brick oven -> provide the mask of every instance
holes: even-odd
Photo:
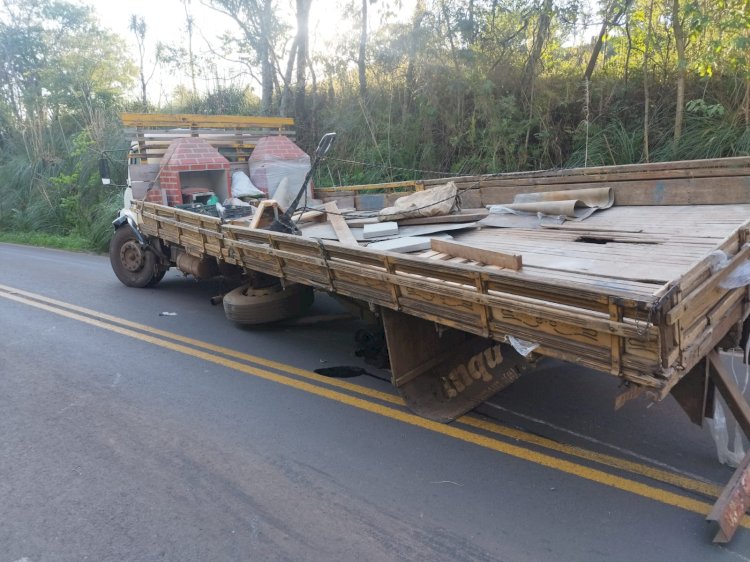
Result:
[[[231,177],[229,161],[205,140],[195,137],[175,139],[169,146],[160,163],[159,185],[162,191],[154,189],[148,193],[147,200],[172,206],[192,202],[195,195],[204,193],[213,192],[221,202],[231,196]]]
[[[249,174],[250,178],[254,185],[273,198],[276,189],[283,178],[287,178],[290,187],[295,194],[299,190],[311,166],[310,157],[286,136],[277,135],[260,138],[248,160]],[[312,198],[312,186],[308,186],[308,196]]]

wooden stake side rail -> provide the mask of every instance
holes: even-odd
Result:
[[[744,315],[745,290],[718,290],[717,283],[727,272],[712,280],[696,270],[708,271],[703,261],[655,298],[646,298],[640,292],[611,294],[611,290],[592,287],[566,278],[547,278],[523,270],[515,272],[468,263],[456,263],[376,251],[221,224],[219,219],[150,203],[136,203],[144,233],[184,246],[188,252],[200,257],[208,255],[295,282],[299,282],[404,312],[472,333],[501,340],[508,334],[541,344],[542,353],[611,373],[659,390],[660,397],[699,359],[704,348],[717,337],[728,317],[738,322]],[[737,255],[740,238],[737,232],[718,246]],[[750,251],[744,248],[730,263],[741,263]]]
[[[151,203],[137,202],[143,233],[185,246],[189,252],[200,257],[210,255],[247,268],[275,275],[290,282],[298,282],[403,312],[447,326],[502,341],[508,334],[539,343],[541,353],[616,374],[656,389],[665,388],[672,373],[671,369],[662,367],[659,329],[647,321],[652,303],[636,294],[612,296],[566,280],[551,280],[527,273],[484,268],[479,265],[437,262],[428,259],[344,246],[338,243],[312,240],[295,236],[220,224],[217,219]]]
[[[275,275],[288,281],[311,285],[319,289],[366,301],[471,333],[503,341],[508,334],[539,343],[541,353],[618,375],[658,390],[668,385],[674,370],[662,367],[660,330],[646,319],[654,315],[651,302],[632,298],[613,297],[583,287],[579,284],[557,280],[551,281],[521,272],[494,271],[474,265],[437,263],[433,260],[345,246],[338,243],[306,239],[296,236],[223,225],[222,258],[247,268]]]
[[[732,269],[750,259],[750,246],[745,246],[750,222],[743,225],[715,246],[730,255],[729,266],[711,275],[709,258],[700,260],[680,278],[649,290],[612,289],[613,283],[588,284],[572,275],[554,275],[526,266],[517,272],[433,252],[420,256],[411,256],[223,224],[219,219],[152,203],[135,203],[144,233],[185,247],[187,252],[199,257],[212,256],[240,266],[414,315],[440,324],[501,341],[508,335],[540,344],[540,353],[616,375],[654,390],[656,397],[663,398],[677,381],[707,353],[748,311],[747,289],[722,289],[719,285]]]
[[[215,217],[203,215],[172,207],[147,203],[139,200],[135,205],[140,222],[139,226],[143,233],[184,247],[186,252],[199,258],[207,256],[221,257],[223,235],[221,231],[221,220]]]
[[[427,189],[453,181],[461,191],[463,208],[478,208],[486,205],[510,203],[517,194],[547,191],[589,188],[606,186],[614,188],[616,205],[696,205],[716,203],[718,198],[725,204],[750,202],[750,157],[734,157],[702,160],[652,163],[503,173],[420,180],[405,183],[402,187],[410,191]],[[394,184],[373,184],[364,186],[346,186],[319,190],[319,196],[388,191]]]

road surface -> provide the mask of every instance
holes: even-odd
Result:
[[[223,290],[219,281],[199,283],[172,272],[154,289],[127,289],[112,275],[107,257],[0,244],[0,562],[200,560],[422,560],[427,561],[750,560],[750,520],[746,517],[731,545],[712,546],[713,530],[703,519],[732,470],[718,464],[709,431],[692,425],[671,399],[653,406],[637,399],[615,414],[612,401],[620,391],[614,378],[557,362],[545,363],[475,412],[448,426],[411,416],[385,380],[387,373],[361,363],[353,352],[354,320],[243,329],[231,325],[208,299]],[[332,380],[312,373],[316,367],[362,365],[374,376]],[[313,314],[339,314],[343,311],[327,295],[318,295]]]

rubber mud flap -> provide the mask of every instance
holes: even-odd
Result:
[[[449,422],[471,410],[514,382],[528,366],[528,362],[509,345],[450,328],[438,328],[435,323],[390,310],[383,310],[383,317],[392,371],[392,381],[409,408],[418,415],[438,422]]]

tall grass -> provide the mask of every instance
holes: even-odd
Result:
[[[115,182],[123,183],[125,155],[124,139],[115,111],[91,111],[85,122],[63,118],[46,122],[27,122],[18,127],[0,161],[0,231],[19,233],[34,233],[86,241],[87,249],[105,250],[111,233],[111,224],[121,199],[119,189],[102,187],[98,173],[98,160],[104,154],[112,155]]]

